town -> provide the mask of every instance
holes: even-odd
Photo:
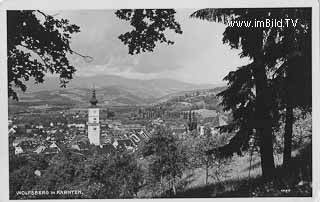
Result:
[[[14,151],[14,155],[27,155],[31,153],[51,155],[58,153],[64,148],[69,148],[84,154],[88,151],[90,145],[97,146],[107,153],[118,151],[127,151],[134,152],[141,141],[145,141],[151,136],[156,126],[165,125],[172,130],[175,135],[182,136],[196,128],[200,135],[204,135],[204,126],[210,127],[213,135],[218,134],[218,127],[226,124],[227,116],[216,110],[206,109],[206,104],[205,100],[206,96],[215,96],[208,91],[201,94],[197,91],[191,95],[178,96],[166,102],[152,106],[142,107],[133,107],[130,113],[126,112],[124,116],[104,108],[100,110],[94,89],[87,109],[74,108],[61,110],[57,109],[50,111],[44,109],[33,113],[29,111],[27,114],[11,114],[9,121],[9,133],[10,145]],[[33,106],[28,109],[35,111]]]

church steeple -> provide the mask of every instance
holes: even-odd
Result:
[[[91,96],[90,102],[92,106],[96,106],[98,102],[98,100],[96,98],[95,88],[93,88],[92,97]]]
[[[91,105],[92,106],[88,107],[88,136],[90,144],[99,145],[101,145],[101,136],[100,132],[99,115],[99,108],[96,106],[98,102],[96,95],[95,89],[93,86],[92,96],[90,100]]]

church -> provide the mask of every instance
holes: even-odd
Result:
[[[95,89],[93,89],[92,96],[90,100],[90,106],[88,109],[88,137],[90,144],[93,144],[99,146],[101,145],[101,136],[100,132],[99,115],[99,109],[97,106],[98,101],[96,97]]]

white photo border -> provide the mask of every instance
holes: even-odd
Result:
[[[320,83],[319,46],[319,2],[316,0],[283,0],[279,1],[275,0],[262,0],[258,1],[252,0],[225,0],[221,1],[207,0],[138,0],[4,0],[0,5],[0,67],[1,68],[0,75],[0,158],[1,162],[0,171],[0,201],[9,201],[9,178],[8,133],[8,123],[7,68],[6,55],[7,51],[6,21],[6,10],[30,10],[34,9],[51,10],[67,10],[90,9],[109,9],[132,8],[175,8],[179,9],[186,8],[235,8],[239,7],[246,8],[261,8],[284,7],[312,7],[312,100],[313,104],[312,115],[312,160],[313,166],[312,171],[313,175],[312,180],[312,186],[313,192],[312,197],[307,198],[303,197],[277,198],[278,197],[266,198],[219,198],[197,199],[203,201],[215,200],[216,201],[264,201],[277,200],[278,202],[287,201],[320,201],[320,156],[319,150],[320,146]],[[192,201],[196,199],[168,199],[178,201]],[[167,199],[130,199],[133,200],[169,200]],[[68,201],[66,200],[42,200],[45,201]],[[73,201],[85,201],[81,200],[73,199]],[[34,200],[24,200],[27,201],[36,201]],[[91,199],[90,201],[99,199]]]

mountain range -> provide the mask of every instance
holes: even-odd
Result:
[[[68,83],[66,88],[60,88],[59,83],[59,79],[55,77],[47,77],[43,84],[35,84],[31,81],[27,82],[27,93],[19,93],[21,102],[38,102],[50,104],[52,102],[59,103],[60,101],[63,103],[67,103],[68,101],[79,104],[87,104],[91,96],[92,89],[96,88],[96,94],[100,104],[105,105],[140,105],[154,103],[164,97],[170,97],[177,93],[185,91],[205,89],[211,89],[222,85],[204,84],[193,84],[175,80],[173,79],[157,79],[147,80],[131,79],[118,76],[108,75],[100,75],[102,76],[79,77],[75,77]]]

